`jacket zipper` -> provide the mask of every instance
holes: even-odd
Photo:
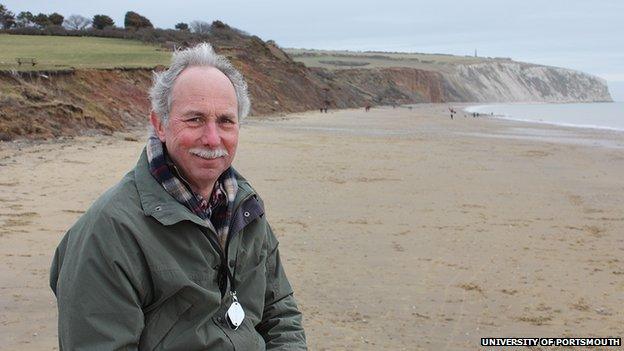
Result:
[[[228,259],[228,254],[229,244],[232,237],[237,233],[231,233],[228,229],[228,234],[226,240],[225,247],[223,250],[220,246],[219,243],[215,240],[214,235],[209,234],[208,232],[206,236],[208,237],[210,243],[220,256],[221,264],[220,274],[223,269],[227,270],[226,277],[228,281],[230,280],[230,274],[233,280],[234,274],[230,271]],[[234,217],[234,214],[238,211],[242,204],[246,202],[255,195],[255,193],[251,193],[241,201],[233,211],[231,216]],[[230,289],[232,288],[234,282],[229,282]],[[224,288],[224,291],[221,291],[223,297],[226,292]]]
[[[228,234],[226,240],[225,246],[225,250],[221,249],[219,243],[215,240],[214,236],[209,233],[204,233],[208,238],[210,243],[220,256],[221,262],[221,269],[226,269],[227,280],[229,281],[231,276],[233,281],[234,274],[230,272],[229,268],[228,255],[228,251],[229,245],[231,238],[234,234],[228,230]],[[232,213],[232,218],[234,215],[242,205],[252,197],[256,195],[254,192],[252,192],[244,198],[237,206]],[[182,180],[190,190],[190,185],[178,170],[176,165],[172,163],[173,167],[177,174]],[[233,285],[233,282],[230,282],[230,290]],[[222,291],[222,298],[224,295],[226,291]]]

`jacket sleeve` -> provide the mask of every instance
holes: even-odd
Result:
[[[267,223],[268,233],[268,248],[269,252],[266,264],[266,272],[267,286],[265,294],[265,304],[263,312],[262,320],[256,328],[265,340],[267,350],[307,350],[305,334],[302,324],[302,316],[298,308],[294,297],[292,288],[287,278],[280,260],[278,242]]]
[[[78,224],[65,237],[57,249],[52,265],[50,284],[57,298],[59,343],[61,350],[137,350],[144,323],[141,300],[144,295],[139,278],[137,257],[143,257],[134,252],[136,247],[120,240],[114,224],[107,221],[96,226]],[[102,236],[102,225],[109,232]],[[94,227],[101,228],[95,231]]]

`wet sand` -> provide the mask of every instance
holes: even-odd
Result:
[[[308,113],[251,120],[242,129],[235,167],[252,182],[265,201],[268,217],[281,242],[282,257],[304,315],[310,350],[390,350],[478,349],[480,337],[624,336],[624,301],[624,133],[538,125],[464,116],[460,109],[454,120],[448,119],[448,105],[423,105],[413,108],[332,111],[328,114]],[[0,348],[4,350],[57,350],[55,300],[48,286],[48,269],[54,249],[65,231],[95,198],[133,166],[143,146],[143,131],[36,144],[0,143]]]

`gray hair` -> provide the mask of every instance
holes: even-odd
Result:
[[[211,45],[205,42],[183,50],[173,52],[171,66],[167,70],[160,72],[154,72],[153,77],[153,83],[149,95],[153,111],[157,114],[163,123],[167,125],[172,102],[172,91],[176,79],[184,69],[194,66],[207,66],[216,68],[224,74],[230,81],[234,87],[237,100],[238,110],[238,118],[240,122],[248,115],[250,108],[250,101],[247,89],[247,85],[241,73],[224,57],[215,53]]]

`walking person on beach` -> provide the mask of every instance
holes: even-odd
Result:
[[[135,167],[115,186],[99,197],[66,234],[57,248],[51,268],[50,284],[57,298],[60,350],[108,350],[307,350],[301,315],[282,265],[277,240],[267,221],[262,200],[247,180],[230,166],[237,150],[240,123],[250,109],[246,83],[242,76],[223,56],[216,55],[209,44],[204,43],[173,54],[172,64],[166,71],[155,74],[150,94],[152,109],[150,120],[153,130]]]

